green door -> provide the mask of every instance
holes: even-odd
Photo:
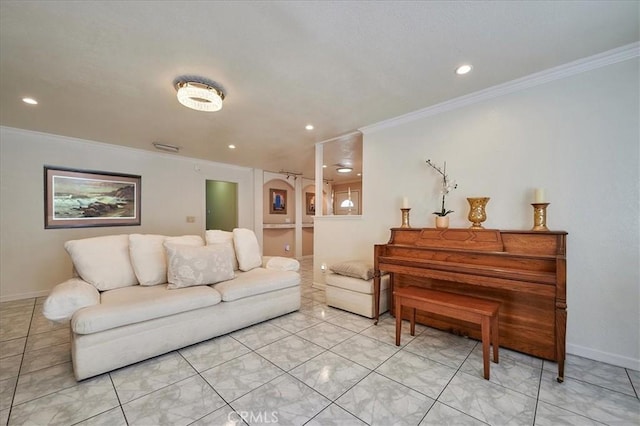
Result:
[[[206,230],[215,229],[231,231],[238,226],[238,210],[237,183],[211,180],[206,180]]]

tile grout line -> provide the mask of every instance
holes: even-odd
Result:
[[[25,339],[25,343],[22,351],[19,369],[16,377],[16,381],[12,396],[8,414],[7,419],[7,423],[8,425],[14,407],[13,403],[18,389],[18,385],[23,362],[24,362],[24,357],[26,352],[26,348],[29,338],[32,322],[33,324],[33,319],[35,312],[36,303],[36,299],[34,298],[33,306],[31,312],[31,317],[29,321],[29,325],[27,329],[27,334]]]

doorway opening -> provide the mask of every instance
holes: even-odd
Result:
[[[206,180],[206,229],[209,230],[215,229],[220,230],[231,231],[238,226],[238,202],[237,183],[212,180]]]

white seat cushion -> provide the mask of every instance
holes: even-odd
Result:
[[[238,271],[239,267],[237,258],[235,253],[235,249],[233,241],[233,233],[229,231],[217,230],[207,230],[205,234],[206,245],[212,245],[221,244],[230,249],[232,256],[233,269]]]
[[[262,268],[255,268],[250,271],[244,272],[238,272],[235,279],[216,284],[214,288],[221,293],[223,302],[231,301],[251,296],[300,285],[300,276],[297,272],[291,271],[270,270]]]
[[[173,237],[169,237],[161,235],[145,234],[129,234],[129,249],[131,261],[136,277],[141,285],[154,285],[167,283],[167,263],[164,245],[165,240],[172,244],[179,244],[199,247],[204,245],[204,242],[200,236],[196,235],[188,235]]]
[[[68,241],[63,245],[71,257],[75,268],[81,278],[101,291],[139,284],[130,260],[129,247],[129,235],[123,234],[97,237]]]
[[[341,262],[331,265],[329,269],[334,273],[350,277],[363,279],[364,280],[369,280],[373,278],[374,272],[373,263],[362,260],[352,260]]]
[[[184,235],[182,236],[176,236],[166,237],[165,243],[172,244],[177,244],[193,246],[204,246],[205,243],[201,236],[197,235]]]
[[[73,316],[71,325],[74,332],[80,334],[89,334],[114,328],[125,325],[137,323],[217,304],[222,300],[219,292],[208,286],[201,286],[170,290],[165,284],[154,286],[138,286],[122,288],[108,291],[101,294],[101,303],[77,311]]]
[[[131,262],[135,273],[138,280],[141,285],[155,285],[167,282],[167,266],[164,247],[163,244],[167,236],[160,235],[144,234],[129,234],[129,247]]]
[[[262,266],[262,258],[260,248],[255,234],[251,229],[237,228],[233,230],[233,237],[236,254],[239,264],[239,269],[243,271],[247,271]]]
[[[332,286],[359,293],[368,294],[373,294],[373,279],[367,280],[360,279],[333,273],[328,273],[325,280],[327,286]],[[381,290],[385,290],[388,286],[388,280],[382,280]]]

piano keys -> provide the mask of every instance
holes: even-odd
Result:
[[[501,346],[558,363],[558,381],[562,383],[564,376],[565,344],[567,311],[566,296],[566,231],[514,231],[479,229],[392,228],[389,243],[374,246],[374,267],[375,319],[378,323],[380,287],[379,279],[381,271],[390,273],[392,286],[417,286],[495,300],[501,303],[499,317]],[[480,340],[480,331],[476,326],[457,320],[418,312],[416,322]]]

